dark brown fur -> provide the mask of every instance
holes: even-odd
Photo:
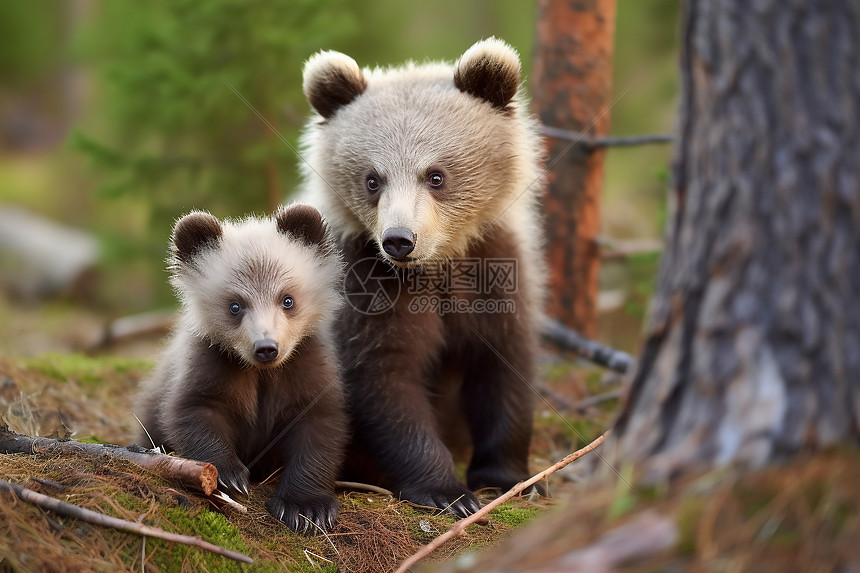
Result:
[[[519,66],[514,67],[510,62],[502,62],[486,57],[482,57],[475,60],[471,60],[464,65],[458,66],[454,74],[454,83],[457,88],[478,98],[486,100],[503,111],[518,93],[520,71]]]
[[[345,295],[352,305],[342,308],[335,331],[355,430],[347,461],[354,478],[385,481],[402,499],[467,515],[477,510],[477,501],[470,488],[507,488],[528,477],[527,458],[532,425],[538,316],[542,309],[544,268],[541,256],[541,225],[536,200],[542,185],[542,149],[536,120],[527,112],[520,88],[520,61],[514,49],[495,38],[473,44],[454,65],[440,63],[359,70],[357,63],[346,55],[323,51],[309,59],[304,71],[304,90],[319,115],[310,118],[302,142],[306,161],[304,200],[319,207],[338,236],[348,267]],[[516,291],[465,292],[455,295],[467,308],[449,314],[433,308],[416,309],[412,305],[426,295],[444,304],[455,299],[445,287],[418,294],[407,287],[418,272],[429,273],[441,262],[485,261],[496,258],[516,260],[518,271]],[[465,485],[455,475],[452,455],[443,442],[452,436],[472,441],[472,455]],[[515,311],[495,312],[469,304],[506,301],[515,303]],[[365,311],[387,296],[395,305],[381,315]],[[401,256],[390,237],[412,237]],[[352,85],[332,86],[334,76],[351,79]],[[342,96],[345,89],[360,94],[350,101]],[[376,287],[385,289],[385,296],[372,298]],[[363,92],[354,89],[359,76]]]
[[[328,322],[336,306],[328,297],[338,297],[333,286],[343,268],[325,236],[325,226],[317,210],[302,204],[280,208],[273,219],[247,221],[223,230],[216,218],[204,213],[191,213],[178,222],[174,231],[171,265],[174,284],[184,303],[183,313],[167,349],[152,377],[144,384],[137,413],[145,429],[137,439],[140,444],[153,444],[188,458],[211,462],[217,467],[220,487],[247,495],[250,480],[262,480],[283,467],[281,483],[266,505],[270,513],[298,532],[331,527],[338,510],[333,485],[341,466],[348,425],[337,360],[332,353]],[[250,338],[276,344],[277,360],[250,362],[243,333],[257,324],[254,312],[274,318],[293,327],[274,328]],[[309,276],[289,277],[289,267],[307,258],[314,273],[325,274],[324,280],[311,281]],[[296,299],[286,308],[277,300],[267,307],[266,300],[283,298],[284,289]],[[251,242],[242,242],[242,231],[254,226]],[[234,293],[233,288],[260,295],[259,299]],[[242,311],[231,313],[232,300],[241,301]],[[312,313],[329,307],[322,319]],[[257,233],[271,225],[270,235]]]
[[[333,484],[342,460],[347,423],[342,389],[337,382],[337,368],[327,360],[323,346],[314,338],[306,339],[286,365],[272,370],[250,369],[229,352],[195,337],[181,355],[165,357],[155,379],[182,377],[183,389],[170,404],[160,404],[157,394],[150,397],[139,416],[154,443],[188,458],[211,462],[217,467],[221,485],[237,492],[248,492],[249,480],[260,481],[283,466],[283,476],[277,490],[267,503],[267,509],[296,531],[306,528],[300,513],[322,527],[330,527],[337,510]],[[150,443],[147,435],[140,435],[139,443]]]
[[[222,229],[219,222],[214,216],[202,212],[190,214],[179,221],[173,230],[172,241],[173,249],[176,257],[185,263],[190,263],[199,251],[209,245],[215,245],[222,235]]]
[[[537,341],[530,323],[533,305],[520,299],[520,293],[507,294],[497,289],[480,297],[500,300],[511,299],[516,305],[516,313],[440,315],[431,311],[413,313],[409,309],[415,295],[409,292],[407,274],[416,270],[396,269],[403,282],[398,286],[392,281],[380,281],[396,304],[390,311],[369,317],[348,306],[342,308],[338,338],[351,408],[358,413],[353,420],[354,435],[346,467],[350,479],[381,480],[402,497],[423,506],[449,507],[462,516],[477,510],[477,502],[471,491],[487,487],[507,489],[529,476],[527,461],[531,433],[534,392],[529,383],[534,379]],[[455,476],[453,459],[443,439],[449,418],[465,417],[473,448],[467,475],[468,488]],[[518,247],[497,228],[469,252],[469,258],[511,258],[520,255]],[[346,251],[347,262],[359,261],[346,284],[347,297],[364,289],[355,277],[364,277],[377,256],[377,245],[368,239],[363,246]],[[457,403],[457,412],[437,412],[433,405],[437,403]],[[438,392],[458,392],[452,400],[438,400]],[[457,293],[458,298],[475,298],[472,293]],[[368,350],[368,343],[381,334],[381,338]],[[460,384],[449,384],[452,374]]]

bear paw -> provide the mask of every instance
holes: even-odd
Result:
[[[307,535],[330,529],[333,525],[338,513],[338,503],[333,497],[322,495],[315,497],[299,499],[288,498],[275,495],[266,502],[266,508],[272,516],[282,522],[295,532]]]
[[[496,489],[503,493],[509,490],[519,483],[525,481],[531,477],[527,472],[518,473],[503,469],[489,468],[485,468],[480,470],[472,470],[468,471],[468,483],[470,488],[476,491],[486,489]],[[543,497],[547,497],[547,492],[545,487],[542,483],[538,482],[522,492],[525,496],[534,491]]]
[[[480,510],[480,506],[475,495],[460,483],[446,487],[426,487],[411,489],[402,489],[401,498],[419,506],[432,507],[448,511],[461,519]]]
[[[245,495],[249,494],[249,470],[240,462],[237,459],[234,463],[224,464],[215,464],[218,471],[218,479],[219,487],[225,490],[234,492]]]

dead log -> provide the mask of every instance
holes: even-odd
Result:
[[[0,453],[43,454],[85,455],[95,458],[104,457],[121,458],[132,462],[164,478],[178,481],[187,487],[200,491],[208,496],[217,488],[217,470],[211,463],[203,462],[156,453],[134,445],[125,447],[109,444],[98,444],[84,443],[67,439],[52,439],[18,434],[4,425],[0,427]]]

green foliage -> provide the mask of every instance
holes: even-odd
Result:
[[[677,545],[678,551],[681,555],[690,556],[696,554],[696,531],[703,514],[705,505],[703,498],[699,496],[688,496],[681,499],[676,514],[676,522],[679,533],[679,540]]]
[[[25,2],[0,2],[0,47],[0,87],[22,87],[39,79],[56,66],[61,46],[60,16],[62,12],[55,1],[48,0],[29,0]]]
[[[628,257],[628,275],[630,295],[625,305],[625,312],[637,318],[644,318],[650,300],[656,287],[656,279],[660,256],[659,252],[635,254]]]
[[[295,153],[250,109],[251,105],[293,145],[306,108],[301,95],[301,64],[308,54],[353,31],[352,19],[340,0],[214,0],[203,3],[183,0],[142,3],[124,0],[100,4],[100,15],[85,40],[84,51],[98,61],[104,74],[104,112],[112,130],[99,136],[81,131],[74,134],[71,145],[88,155],[105,175],[99,193],[106,198],[134,195],[144,197],[151,207],[150,218],[162,231],[174,218],[193,207],[204,208],[223,215],[267,211],[292,188]]]
[[[630,486],[633,481],[633,476],[632,467],[627,466],[621,469],[616,483],[615,494],[611,503],[608,509],[608,518],[614,519],[631,511],[639,504],[640,498],[637,491]]]

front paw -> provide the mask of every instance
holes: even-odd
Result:
[[[295,532],[307,535],[330,529],[333,525],[338,513],[338,503],[332,496],[323,495],[298,499],[276,494],[266,502],[266,507],[271,515],[282,522]]]
[[[400,498],[419,506],[432,507],[448,511],[460,518],[466,517],[480,510],[480,505],[473,493],[463,485],[458,482],[445,486],[425,486],[401,489]]]
[[[478,470],[469,469],[468,474],[468,481],[469,487],[475,491],[486,489],[498,489],[500,494],[506,492],[521,482],[528,480],[531,476],[526,472],[515,472],[504,469],[486,467]],[[542,497],[547,497],[546,487],[539,481],[522,492],[524,494],[528,494],[535,490]]]
[[[249,471],[240,461],[236,460],[232,462],[224,462],[215,464],[218,471],[218,477],[219,487],[225,490],[245,495],[249,494]]]

